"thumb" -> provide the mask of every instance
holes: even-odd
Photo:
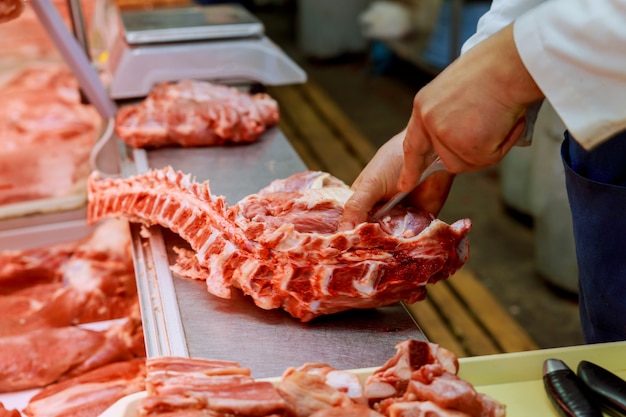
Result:
[[[367,221],[369,213],[374,206],[383,196],[366,188],[359,188],[354,193],[347,201],[344,206],[343,214],[339,226],[339,231],[349,230],[353,229],[359,224]]]

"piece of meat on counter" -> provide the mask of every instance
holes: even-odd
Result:
[[[126,221],[108,221],[102,223],[85,239],[19,251],[0,251],[0,336],[16,335],[43,328],[67,326],[135,316],[138,310],[138,301],[131,250],[130,235]]]
[[[184,80],[176,83],[161,83],[156,85],[148,96],[140,103],[121,107],[116,116],[115,125],[117,136],[130,146],[137,148],[177,145],[191,147],[255,142],[266,129],[277,124],[279,119],[279,112],[277,102],[265,93],[250,94],[227,86],[214,84],[204,81]]]
[[[365,394],[373,408],[383,414],[400,417],[405,416],[462,417],[466,416],[477,417],[504,417],[506,407],[487,395],[478,393],[470,383],[458,377],[458,362],[453,353],[438,345],[422,341],[410,340],[399,343],[396,347],[397,354],[365,380]]]
[[[42,387],[57,381],[76,376],[110,363],[145,356],[141,323],[139,319],[130,319],[122,323],[112,325],[109,329],[101,331],[87,329],[75,326],[41,329],[14,336],[0,337],[0,392],[12,392],[26,389]]]
[[[191,358],[170,357],[147,358],[147,371],[146,386],[148,395],[139,406],[137,412],[138,416],[155,416],[184,415],[202,410],[209,416],[227,416],[231,415],[257,417],[267,416],[284,412],[285,402],[270,382],[255,381],[250,375],[250,369],[241,367],[237,362]]]
[[[89,162],[90,153],[99,133],[102,123],[101,119],[93,106],[81,103],[77,81],[68,69],[59,65],[40,65],[25,69],[5,84],[1,85],[0,106],[3,110],[0,114],[0,205],[40,199],[57,198],[83,194],[87,176],[91,169]]]
[[[295,317],[306,322],[319,316],[357,308],[370,308],[388,305],[403,299],[411,303],[425,298],[427,285],[446,278],[459,269],[468,258],[467,236],[472,223],[466,218],[449,225],[429,215],[404,207],[398,207],[378,222],[361,224],[349,231],[337,231],[344,203],[352,192],[343,182],[324,172],[301,172],[283,180],[277,180],[265,188],[229,207],[224,197],[211,195],[209,182],[197,183],[188,175],[166,168],[123,179],[101,178],[95,172],[90,178],[88,189],[88,221],[93,222],[109,217],[121,217],[148,225],[159,224],[172,230],[188,242],[192,250],[180,248],[178,265],[173,270],[182,276],[205,280],[210,294],[229,299],[232,286],[238,288],[253,299],[256,305],[264,309],[282,308]]]
[[[145,390],[145,358],[138,358],[125,361],[120,361],[105,365],[75,377],[48,386],[31,398],[24,412],[28,417],[86,417],[99,415],[118,400],[128,395]]]
[[[363,388],[357,376],[346,371],[339,371],[326,364],[320,363],[307,363],[298,368],[290,368],[285,371],[276,386],[281,395],[286,401],[289,415],[296,417],[307,417],[316,413],[331,409],[342,410],[347,413],[348,409],[352,409],[356,406],[366,406],[367,402],[363,392]]]

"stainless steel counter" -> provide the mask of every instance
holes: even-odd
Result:
[[[256,378],[279,376],[288,367],[301,365],[307,362],[324,362],[341,369],[352,369],[381,365],[395,353],[395,344],[409,338],[425,340],[424,334],[401,303],[378,309],[352,311],[319,318],[309,323],[302,323],[281,310],[264,311],[255,306],[249,298],[236,291],[230,300],[217,298],[206,291],[204,282],[189,280],[170,275],[167,266],[176,259],[171,249],[174,245],[185,246],[185,242],[171,232],[154,229],[149,245],[138,241],[134,247],[138,256],[136,263],[143,294],[142,307],[148,342],[149,355],[168,354],[186,354],[193,357],[234,360],[251,369]],[[281,132],[275,128],[265,133],[259,142],[243,146],[186,149],[175,148],[147,151],[143,164],[153,168],[161,168],[169,165],[178,170],[195,175],[198,181],[210,180],[212,194],[225,196],[230,205],[249,194],[254,193],[277,178],[283,178],[306,168]],[[140,233],[135,227],[135,237]]]

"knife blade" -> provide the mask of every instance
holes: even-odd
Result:
[[[590,396],[583,383],[574,372],[561,360],[552,358],[544,360],[543,369],[543,379],[545,390],[558,413],[564,417],[602,417],[602,413],[600,407]]]
[[[396,194],[382,206],[370,217],[371,221],[378,221],[384,216],[394,207],[402,201],[410,192],[400,192]],[[417,188],[425,179],[436,172],[447,170],[439,156],[436,156],[434,160],[430,164],[423,172],[419,180],[413,189]]]
[[[601,405],[626,415],[626,381],[608,370],[598,365],[584,360],[579,363],[577,370],[578,376],[585,385],[596,397],[599,401]]]

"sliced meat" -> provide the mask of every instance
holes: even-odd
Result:
[[[48,386],[31,398],[25,410],[25,414],[30,417],[78,417],[97,416],[117,401],[127,395],[145,390],[145,359],[134,359],[127,361],[115,362],[95,369],[73,378],[57,383]]]
[[[198,359],[189,359],[170,357],[148,359],[147,374],[148,397],[144,399],[138,408],[138,416],[159,416],[182,415],[188,411],[193,415],[223,416],[234,415],[257,417],[268,416],[274,413],[282,413],[285,408],[285,402],[271,383],[254,381],[249,375],[249,368],[242,368],[235,362]]]
[[[347,407],[354,404],[350,397],[345,393],[327,383],[325,375],[310,370],[291,368],[286,370],[277,386],[278,390],[286,401],[289,414],[296,417],[307,417],[321,410],[332,408]]]
[[[477,392],[470,383],[459,378],[456,374],[458,370],[458,362],[455,355],[438,345],[422,341],[408,340],[398,344],[396,354],[365,380],[365,394],[373,408],[386,415],[394,416],[477,417],[503,417],[505,413],[505,406],[488,396]]]

